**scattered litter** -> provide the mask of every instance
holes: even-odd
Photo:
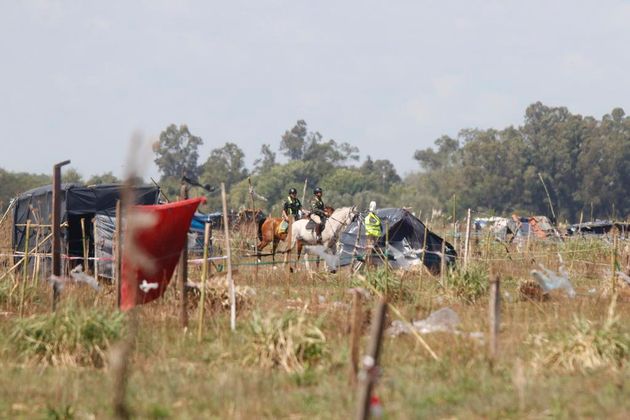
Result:
[[[622,280],[629,286],[630,286],[630,276],[629,276],[625,273],[621,271],[617,271],[617,273],[618,277]]]
[[[326,299],[325,296],[321,295],[318,295],[318,302],[321,304],[325,303]]]
[[[325,261],[327,266],[328,266],[329,270],[337,270],[339,263],[339,256],[330,253],[328,248],[322,245],[316,245],[312,246],[304,246],[306,253],[316,255]]]
[[[561,256],[559,254],[560,262],[559,273],[555,273],[555,272],[546,268],[541,263],[539,266],[542,271],[534,270],[531,271],[532,278],[542,287],[544,294],[556,289],[563,289],[566,291],[569,298],[573,298],[577,295],[569,280],[569,276],[564,266]]]
[[[151,290],[153,289],[157,290],[159,286],[158,283],[148,283],[145,278],[139,286],[142,292],[147,293]]]
[[[95,290],[97,291],[101,290],[97,280],[93,277],[88,275],[83,272],[83,268],[81,264],[79,264],[70,271],[70,276],[78,283],[82,282],[87,284]]]
[[[481,344],[484,343],[484,332],[471,332],[469,333],[458,331],[457,328],[460,323],[460,319],[456,312],[449,307],[445,307],[431,313],[426,319],[415,321],[411,324],[407,322],[399,320],[393,321],[390,327],[386,330],[386,334],[393,337],[403,334],[410,334],[414,330],[421,334],[427,334],[437,332],[446,332],[470,338]]]
[[[446,307],[447,308],[442,308],[430,314],[426,319],[413,322],[413,325],[420,333],[425,334],[435,332],[453,332],[460,323],[459,315],[450,308]]]
[[[587,293],[590,295],[595,295],[597,293],[597,289],[596,288],[593,288],[589,289]]]

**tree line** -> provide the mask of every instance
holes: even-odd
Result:
[[[561,220],[576,221],[580,218],[626,218],[630,213],[630,198],[627,193],[630,177],[630,119],[620,107],[600,119],[570,113],[566,107],[548,107],[539,102],[527,107],[523,124],[499,129],[463,129],[454,137],[445,135],[437,139],[432,147],[415,150],[413,156],[419,165],[418,170],[401,178],[392,162],[386,159],[360,158],[360,151],[356,146],[325,137],[320,132],[310,130],[306,121],[300,120],[282,134],[277,145],[263,144],[252,168],[246,168],[244,151],[233,141],[213,149],[203,160],[198,152],[204,141],[185,125],[171,124],[162,132],[154,147],[155,162],[160,172],[159,183],[165,195],[173,199],[177,197],[182,175],[217,188],[222,181],[228,188],[231,208],[251,207],[250,180],[253,186],[255,206],[277,215],[290,187],[298,189],[300,197],[306,179],[308,198],[315,186],[323,187],[325,201],[336,207],[354,205],[365,208],[372,199],[380,206],[409,207],[422,217],[435,209],[461,216],[468,207],[485,214],[543,214]],[[11,172],[0,169],[0,204],[5,208],[10,198],[27,189],[50,182],[50,176]],[[92,184],[119,181],[111,172],[92,177],[86,181],[72,168],[64,171],[64,182],[81,182]],[[207,212],[220,209],[220,193],[208,194]],[[193,189],[192,194],[205,193]]]

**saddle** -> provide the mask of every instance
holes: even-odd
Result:
[[[317,223],[311,219],[310,218],[305,227],[308,230],[315,230],[318,225],[318,223]]]

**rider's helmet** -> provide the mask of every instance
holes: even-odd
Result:
[[[293,195],[297,194],[297,190],[294,188],[290,188],[288,193],[290,194],[288,195]]]
[[[316,187],[313,192],[315,194],[319,194],[317,193],[321,194],[322,193],[322,189],[320,187]]]

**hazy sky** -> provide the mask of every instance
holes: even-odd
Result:
[[[111,171],[120,176],[130,137],[136,129],[153,139],[170,123],[185,124],[204,140],[200,161],[205,160],[210,150],[232,140],[245,151],[248,167],[256,159],[262,143],[270,143],[276,151],[283,132],[301,118],[326,137],[358,146],[362,156],[392,159],[401,174],[417,169],[412,152],[429,146],[442,134],[456,135],[462,127],[496,128],[522,124],[525,107],[534,102],[567,106],[571,112],[600,117],[619,105],[630,113],[630,1],[275,1],[22,1],[0,0],[0,145],[0,167],[14,171],[49,172],[53,163],[67,159],[85,176]],[[158,173],[152,163],[147,175]]]

